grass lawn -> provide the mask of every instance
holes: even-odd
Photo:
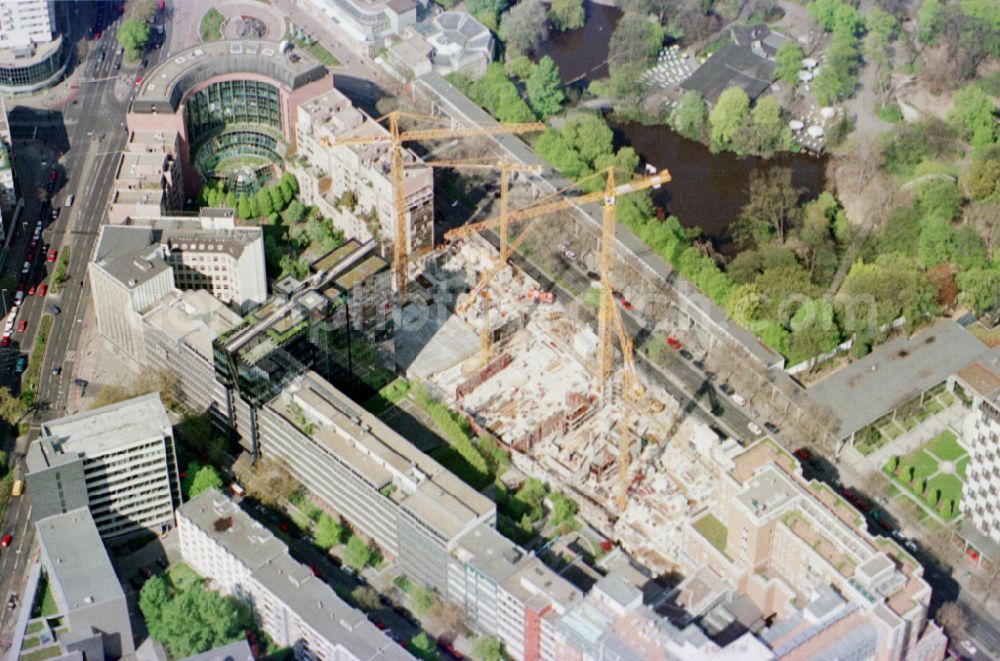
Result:
[[[41,621],[35,621],[28,624],[26,628],[26,634],[31,634],[36,633],[40,631],[45,628],[45,623]]]
[[[721,552],[725,553],[728,531],[724,524],[711,514],[707,514],[694,523],[693,527],[713,545],[717,549]]]
[[[915,451],[903,456],[900,461],[900,468],[898,474],[893,474],[890,468],[892,460],[888,461],[884,469],[885,472],[905,484],[911,481],[918,483],[923,479],[928,477],[937,471],[937,462],[920,448]],[[912,475],[910,470],[911,466],[913,468]]]
[[[317,42],[309,45],[298,44],[302,48],[325,66],[330,67],[340,66],[341,62],[324,47]]]
[[[893,498],[899,494],[900,492],[899,488],[895,484],[889,483],[884,487],[883,492],[885,496],[889,498]]]
[[[178,564],[170,567],[167,571],[167,576],[171,584],[175,590],[182,591],[186,590],[192,583],[200,581],[201,577],[192,569],[187,565],[183,563]]]
[[[214,8],[210,8],[201,18],[199,29],[202,42],[211,42],[221,40],[221,27],[224,20],[224,16]]]
[[[963,480],[966,476],[966,472],[969,462],[969,458],[965,457],[956,464],[956,472]]]
[[[914,417],[911,416],[903,421],[902,425],[905,431],[910,431],[918,424],[918,420]]]
[[[965,455],[965,451],[957,441],[954,433],[950,431],[945,431],[935,438],[925,444],[924,448],[932,454],[942,460],[953,462]]]
[[[410,383],[405,379],[400,377],[387,384],[378,391],[378,393],[363,403],[364,408],[375,415],[379,415],[405,397],[410,389]]]
[[[52,658],[61,654],[61,651],[59,645],[53,645],[40,649],[31,652],[20,656],[21,661],[43,661]]]
[[[926,502],[934,508],[942,518],[949,519],[960,513],[959,504],[961,496],[963,483],[957,476],[949,474],[935,476],[928,484],[926,495]],[[941,495],[940,500],[936,499],[939,491]],[[954,509],[950,508],[949,503],[954,503]]]
[[[36,636],[24,638],[22,645],[22,649],[30,649],[38,646],[40,639]]]
[[[895,422],[891,422],[883,427],[880,432],[890,440],[894,439],[904,432]]]

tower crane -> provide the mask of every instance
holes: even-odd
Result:
[[[362,137],[347,137],[335,139],[333,145],[391,144],[390,180],[393,188],[394,224],[393,267],[397,296],[403,297],[407,287],[408,236],[406,225],[403,152],[402,147],[404,142],[453,138],[486,136],[502,134],[520,134],[545,130],[546,126],[541,123],[500,124],[484,127],[400,130],[400,118],[407,118],[422,121],[439,121],[435,118],[394,111],[373,121],[388,123],[388,134]]]
[[[421,165],[436,168],[447,168],[500,171],[500,223],[499,227],[500,243],[500,263],[506,263],[509,257],[510,249],[508,243],[509,225],[505,220],[509,210],[509,185],[511,172],[539,172],[543,168],[539,165],[528,165],[502,159],[483,162],[467,160],[445,160],[425,161]],[[487,307],[484,324],[479,333],[481,350],[488,361],[492,346],[492,334],[489,325],[489,307]]]
[[[613,167],[608,167],[604,190],[525,208],[499,218],[491,218],[446,232],[445,238],[451,240],[467,236],[478,231],[521,220],[535,219],[543,215],[575,205],[603,200],[601,244],[598,262],[599,277],[602,285],[598,322],[598,365],[599,387],[605,395],[614,388],[608,388],[612,367],[612,326],[618,338],[623,358],[621,397],[618,401],[621,413],[618,441],[616,508],[619,513],[626,510],[629,484],[628,472],[631,461],[632,436],[631,413],[639,386],[636,377],[634,366],[633,342],[626,331],[620,312],[614,303],[611,275],[614,261],[615,208],[618,196],[660,186],[672,179],[667,169],[630,183],[616,185]],[[481,279],[459,312],[489,283],[490,279],[506,265],[505,261],[498,261],[497,265]],[[536,224],[531,222],[508,246],[512,250],[517,248]]]
[[[604,391],[612,369],[611,324],[615,308],[611,280],[614,253],[615,205],[618,196],[632,193],[651,188],[658,188],[672,179],[667,169],[625,184],[615,184],[614,168],[608,168],[604,190],[540,204],[517,210],[500,217],[494,217],[450,230],[445,233],[445,239],[452,240],[465,237],[480,231],[519,221],[532,219],[577,205],[603,200],[602,231],[598,265],[602,288],[598,328],[598,369],[600,390]],[[482,277],[467,299],[455,308],[459,313],[464,312],[475,298],[496,274],[505,267],[505,262],[500,261]],[[509,245],[510,250],[516,249],[523,241],[529,231],[534,227],[534,223],[523,230]]]

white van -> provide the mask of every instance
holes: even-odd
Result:
[[[72,206],[73,202],[75,198],[74,194],[69,194],[71,195],[68,195],[65,201],[65,206],[68,207]]]

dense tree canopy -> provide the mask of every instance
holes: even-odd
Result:
[[[802,67],[803,53],[797,42],[789,39],[780,46],[775,56],[776,67],[775,72],[778,78],[787,84],[795,84],[798,79],[798,74]]]
[[[123,20],[119,28],[116,37],[118,43],[125,49],[128,59],[134,60],[145,46],[149,38],[150,31],[148,23],[142,20],[133,18]]]
[[[533,66],[525,83],[525,87],[531,107],[541,118],[547,118],[558,113],[565,96],[561,89],[561,81],[559,75],[559,71],[551,57],[545,55]]]
[[[544,7],[539,0],[522,0],[501,16],[499,27],[499,34],[505,43],[509,52],[514,55],[523,54],[533,51],[545,36],[547,15]]]
[[[182,591],[171,594],[171,589],[163,577],[155,576],[146,581],[140,593],[140,606],[150,634],[165,646],[173,658],[181,658],[207,651],[237,640],[243,636],[245,629],[253,627],[253,619],[248,609],[233,597],[225,597],[205,589],[200,581],[195,582]]]
[[[609,66],[613,68],[636,62],[646,64],[660,52],[664,35],[662,27],[642,14],[626,11],[617,25],[609,41]]]
[[[682,136],[692,140],[700,140],[704,137],[708,111],[704,100],[696,90],[688,90],[681,98],[671,112],[669,121],[672,128]]]
[[[994,116],[995,108],[993,99],[985,93],[979,84],[971,84],[957,91],[952,98],[952,107],[948,116],[949,122],[956,127],[963,139],[967,140],[973,147],[987,147],[997,142],[1000,137],[1000,129]]]

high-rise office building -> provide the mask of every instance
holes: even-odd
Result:
[[[89,507],[101,536],[107,538],[147,529],[157,531],[173,522],[173,513],[181,498],[172,428],[158,394],[154,393],[97,409],[53,420],[42,425],[40,438],[31,444],[26,458],[28,491],[32,500],[32,515],[35,521],[81,507]]]

